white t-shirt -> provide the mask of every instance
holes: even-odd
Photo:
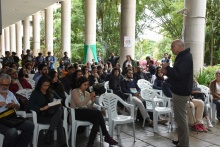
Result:
[[[216,93],[219,94],[220,94],[220,86],[216,81]]]

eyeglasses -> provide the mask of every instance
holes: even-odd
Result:
[[[219,71],[218,73],[217,71],[216,75],[220,75]]]

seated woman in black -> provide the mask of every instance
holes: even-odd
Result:
[[[162,76],[164,76],[162,72],[161,74],[161,70],[157,70],[156,73],[156,78],[154,82],[153,87],[155,89],[162,90],[162,84],[164,81],[164,77]]]
[[[37,114],[37,117],[38,123],[46,124],[50,124],[49,130],[48,131],[45,137],[45,143],[50,144],[53,138],[53,134],[55,129],[57,129],[57,137],[59,142],[62,147],[67,147],[65,135],[63,127],[63,123],[62,118],[63,112],[62,107],[57,107],[57,109],[54,114],[49,116],[45,113],[48,108],[51,107],[47,104],[54,101],[53,100],[54,98],[59,99],[61,98],[53,92],[50,86],[51,85],[51,81],[49,77],[45,75],[40,78],[35,88],[30,97],[29,102],[29,106],[30,110],[34,110]]]
[[[111,145],[116,145],[119,143],[116,141],[111,137],[110,137],[108,132],[106,128],[105,122],[103,117],[101,111],[93,109],[91,109],[94,103],[95,99],[95,94],[94,92],[90,93],[86,91],[88,88],[89,84],[89,80],[85,77],[81,77],[78,79],[78,83],[77,88],[72,90],[71,95],[71,108],[74,108],[75,110],[75,116],[76,120],[87,121],[91,122],[93,125],[91,130],[87,147],[93,147],[94,141],[96,137],[96,136],[100,126],[102,131],[102,132],[105,137],[104,141],[110,144]]]
[[[59,81],[58,74],[56,71],[52,70],[50,70],[48,74],[49,78],[50,76],[51,82],[51,87],[54,92],[56,92],[57,95],[61,98],[62,98],[62,102],[63,106],[65,106],[65,102],[66,96],[65,96],[63,84]]]

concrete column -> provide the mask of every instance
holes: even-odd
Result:
[[[204,62],[204,57],[205,37],[205,28],[206,24],[205,20],[206,14],[206,0],[192,0],[194,1],[189,0],[185,0],[185,8],[187,9],[185,12],[185,32],[184,34],[185,48],[191,47],[191,52],[193,56],[194,68],[194,74],[196,74],[200,71],[203,66]]]
[[[84,54],[84,62],[91,62],[93,58],[97,63],[96,43],[96,10],[97,0],[85,0],[85,37]]]
[[[9,27],[6,27],[5,30],[5,51],[10,51],[10,38]]]
[[[29,49],[30,49],[30,19],[28,16],[24,21],[24,35],[23,33],[24,41],[24,52],[26,55],[26,50]]]
[[[62,53],[65,52],[67,52],[69,57],[70,57],[71,60],[71,0],[66,0],[61,2],[61,43]],[[62,55],[63,57],[63,54]]]
[[[48,52],[49,50],[52,54],[53,56],[53,5],[45,9],[45,46]]]
[[[10,27],[10,51],[12,52],[16,52],[16,37],[15,24],[12,24]]]
[[[126,58],[126,55],[129,55],[134,59],[135,40],[135,27],[136,21],[135,23],[136,17],[136,0],[121,0],[121,22],[120,39],[120,65],[122,65]]]
[[[33,18],[33,54],[34,56],[38,56],[38,54],[40,51],[40,11],[36,13],[32,16]]]
[[[5,56],[5,41],[4,28],[2,31],[2,35],[0,36],[1,38],[1,52],[0,56],[3,56],[1,55]]]
[[[23,28],[22,23],[23,22],[19,21],[16,23],[16,52],[18,57],[21,58],[21,56],[20,56],[22,53],[22,33],[23,29],[22,26]]]

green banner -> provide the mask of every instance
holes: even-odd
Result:
[[[98,62],[96,49],[96,45],[90,45],[84,44],[84,63],[87,63],[88,58],[87,60],[88,53],[88,49],[89,51],[90,47],[93,55],[93,58],[95,62]]]

